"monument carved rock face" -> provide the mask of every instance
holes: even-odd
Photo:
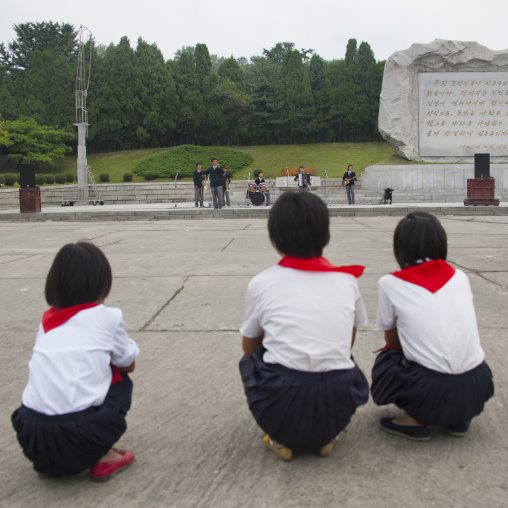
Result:
[[[386,62],[380,99],[379,130],[382,136],[395,147],[396,154],[409,160],[433,162],[454,162],[471,161],[474,153],[489,152],[496,162],[508,162],[508,50],[493,51],[475,42],[436,40],[429,44],[414,44],[409,49],[394,53]]]

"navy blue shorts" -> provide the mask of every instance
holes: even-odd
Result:
[[[101,406],[94,406],[79,412],[60,415],[45,415],[23,406],[17,409],[12,415],[11,420],[24,454],[32,462],[35,470],[49,476],[63,476],[77,474],[95,465],[120,438],[127,428],[125,417],[130,408],[133,385],[127,374],[121,374],[123,380],[111,385],[105,400]]]
[[[260,347],[253,352],[252,358],[244,356],[239,366],[249,407],[258,425],[273,439],[296,451],[316,451],[334,439],[348,424],[357,407],[367,402],[369,393],[368,383],[364,375],[356,364],[352,369],[323,372],[303,372],[287,368],[277,364],[268,364],[263,361],[264,348]]]
[[[393,350],[385,349],[377,355],[372,372],[372,381],[371,392],[374,402],[378,405],[384,405],[392,403],[404,410],[421,424],[432,425],[443,425],[464,424],[483,411],[485,402],[494,395],[493,377],[489,366],[484,362],[470,371],[457,375],[440,373],[427,368],[406,359],[401,350]]]

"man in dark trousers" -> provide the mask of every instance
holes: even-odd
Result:
[[[200,204],[200,208],[204,206],[203,204],[204,184],[203,179],[204,175],[201,171],[201,164],[196,164],[196,169],[193,174],[193,178],[195,189],[195,207],[198,207],[198,200]]]
[[[265,183],[265,181],[263,177],[263,172],[259,172],[258,177],[259,178],[255,179],[255,183],[258,187],[259,186],[263,183]],[[266,206],[270,205],[270,193],[267,187],[266,191],[267,199]]]
[[[227,174],[227,169],[226,167],[222,167],[223,171],[223,194],[224,198],[223,202],[223,206],[230,206],[229,190],[229,186],[231,181],[231,176],[228,172]]]
[[[217,158],[212,158],[212,166],[207,169],[204,173],[210,175],[210,186],[212,194],[213,201],[213,205],[214,209],[222,209],[223,203],[223,171],[222,167],[218,163]]]
[[[346,188],[349,205],[355,204],[355,199],[354,186],[356,178],[356,174],[353,170],[353,166],[349,165],[347,170],[344,174],[342,180],[343,184]]]

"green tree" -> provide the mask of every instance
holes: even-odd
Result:
[[[174,133],[178,115],[178,111],[175,107],[178,103],[175,87],[169,69],[166,65],[162,54],[155,44],[149,45],[139,37],[134,59],[134,70],[132,87],[135,91],[134,98],[134,106],[137,146],[145,146],[156,147],[169,145]]]
[[[8,49],[3,48],[0,52],[0,59],[7,67],[9,72],[18,75],[29,68],[29,62],[31,55],[34,51],[48,51],[57,56],[61,56],[70,61],[74,60],[76,56],[75,52],[77,43],[76,39],[77,33],[73,26],[67,23],[56,23],[50,22],[30,23],[22,23],[14,26],[14,30],[16,34],[16,38],[8,45]]]
[[[303,140],[308,141],[315,128],[315,113],[309,75],[302,61],[302,56],[299,51],[291,50],[286,55],[283,63],[281,77],[277,91],[277,96],[282,106],[278,116],[281,121],[280,134],[287,134],[289,143],[296,143]]]
[[[218,74],[221,80],[227,79],[243,88],[244,84],[244,73],[240,65],[235,58],[231,56],[230,58],[224,60],[219,67]]]
[[[328,107],[326,97],[326,71],[327,63],[323,58],[316,54],[313,54],[310,60],[309,67],[309,76],[313,99],[314,107],[316,114],[315,118],[316,140],[322,142],[327,141],[326,115]]]
[[[18,78],[18,82],[21,86],[19,96],[18,115],[23,116],[29,116],[35,119],[39,124],[56,126],[70,130],[74,118],[75,104],[75,96],[74,92],[75,82],[75,68],[65,56],[55,54],[48,50],[41,51],[33,50],[27,60],[28,66],[22,79]]]
[[[189,52],[183,52],[176,63],[175,81],[178,95],[180,100],[180,110],[178,126],[180,141],[189,144],[200,141],[199,133],[206,118],[204,102],[200,90],[195,67],[194,56]]]
[[[7,136],[4,135],[0,137],[4,146],[7,146],[8,158],[19,162],[42,163],[53,164],[53,160],[57,158],[63,158],[66,153],[72,151],[71,147],[67,146],[75,137],[71,134],[61,129],[55,129],[51,127],[37,124],[32,118],[22,118],[21,119],[12,121],[5,121],[0,124],[0,131],[7,132]]]
[[[87,103],[89,114],[89,138],[93,146],[100,149],[112,150],[133,148],[138,145],[136,115],[139,105],[139,98],[135,97],[135,91],[132,87],[134,80],[134,52],[130,45],[129,39],[124,35],[117,46],[110,44],[104,53],[104,58],[99,58],[96,51],[92,60],[93,68]]]

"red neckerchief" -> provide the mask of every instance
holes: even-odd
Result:
[[[418,265],[407,268],[403,270],[391,273],[394,276],[405,281],[422,287],[433,293],[437,292],[440,289],[452,278],[455,273],[455,269],[444,260],[431,260]]]
[[[43,328],[45,333],[63,324],[75,315],[81,311],[90,308],[94,307],[98,305],[97,303],[89,303],[85,304],[82,304],[57,310],[53,306],[43,314],[42,323]]]
[[[324,256],[307,259],[290,256],[285,256],[279,261],[278,265],[284,267],[306,271],[329,272],[339,272],[351,274],[357,278],[361,276],[365,267],[357,265],[345,266],[338,267],[331,264]]]

